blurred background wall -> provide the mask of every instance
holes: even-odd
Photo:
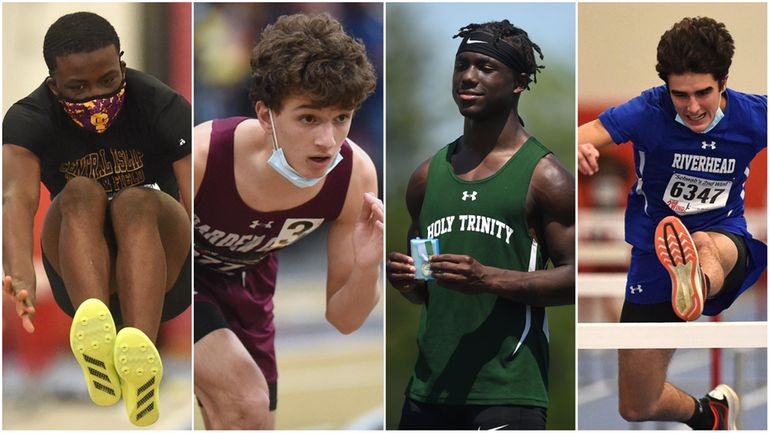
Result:
[[[58,308],[51,295],[40,260],[39,240],[40,230],[50,196],[41,184],[41,202],[35,222],[36,267],[38,275],[36,332],[28,335],[21,327],[12,304],[3,297],[3,429],[123,429],[134,428],[128,420],[122,403],[108,408],[97,407],[89,400],[80,368],[72,356],[68,342],[71,319]],[[3,36],[3,86],[2,109],[3,115],[13,103],[26,96],[42,83],[48,74],[42,51],[44,35],[50,25],[62,15],[79,11],[95,12],[110,21],[120,38],[127,66],[141,70],[157,77],[191,100],[191,68],[192,12],[190,3],[4,3],[2,8]],[[152,429],[190,429],[192,424],[191,337],[191,312],[189,308],[185,313],[161,326],[157,342],[164,361],[164,380],[162,386],[161,417]]]
[[[279,375],[277,421],[277,429],[381,429],[383,424],[383,380],[384,362],[382,301],[375,309],[360,329],[350,335],[340,335],[325,319],[326,229],[322,228],[288,248],[279,252],[279,272],[275,298],[276,346]],[[368,153],[377,168],[380,194],[382,198],[383,152],[383,7],[381,3],[195,3],[194,10],[195,41],[194,124],[217,118],[236,116],[255,117],[254,108],[248,97],[251,52],[261,31],[280,16],[285,14],[327,12],[340,21],[347,32],[363,41],[378,77],[377,90],[354,115],[349,137]],[[203,428],[202,421],[196,411],[196,428]]]
[[[587,3],[579,5],[578,31],[579,35],[579,96],[581,104],[587,101],[598,101],[615,102],[628,100],[648,88],[662,84],[655,70],[657,45],[663,33],[684,17],[707,16],[724,23],[737,45],[729,77],[728,86],[744,92],[765,94],[767,86],[767,46],[766,3],[747,4],[655,3]]]
[[[386,7],[387,19],[387,184],[386,251],[406,251],[406,235],[409,219],[404,200],[408,179],[419,163],[462,134],[463,119],[451,97],[451,77],[459,40],[451,38],[460,28],[470,23],[481,23],[506,19],[527,31],[531,39],[541,47],[546,67],[520,99],[519,110],[528,131],[554,152],[564,166],[574,174],[575,114],[575,4],[475,3],[427,4],[388,3]],[[404,397],[404,391],[416,359],[416,333],[420,307],[409,303],[388,284],[386,329],[387,361],[387,429],[397,429]],[[550,405],[548,412],[548,429],[574,429],[575,366],[574,359],[574,306],[548,308],[549,325],[551,330]]]

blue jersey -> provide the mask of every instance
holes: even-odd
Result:
[[[664,216],[677,215],[691,232],[712,228],[721,228],[749,238],[744,215],[744,190],[749,171],[749,164],[756,154],[767,147],[767,97],[743,93],[727,89],[724,95],[727,101],[723,119],[708,133],[700,134],[675,121],[676,112],[665,85],[647,90],[632,100],[604,111],[599,118],[615,143],[633,142],[633,147],[637,180],[629,194],[625,219],[626,241],[643,251],[654,251],[653,236],[656,225]]]

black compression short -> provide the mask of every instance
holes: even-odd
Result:
[[[504,405],[500,406],[486,405],[454,405],[422,403],[406,397],[402,411],[402,415],[399,425],[399,430],[545,430],[547,409],[541,407],[518,405]]]
[[[723,291],[729,292],[738,290],[741,286],[746,276],[749,265],[748,247],[744,238],[734,233],[720,229],[711,229],[705,231],[718,233],[722,234],[729,238],[735,245],[738,253],[736,263],[733,268],[724,279],[723,287]]]

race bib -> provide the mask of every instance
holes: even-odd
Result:
[[[663,200],[676,214],[681,215],[695,214],[721,208],[726,205],[730,190],[732,186],[732,181],[711,180],[680,174],[674,174],[671,178],[667,186]]]
[[[305,218],[303,219],[287,218],[279,234],[272,245],[270,249],[282,248],[289,245],[320,227],[324,220],[323,218]]]

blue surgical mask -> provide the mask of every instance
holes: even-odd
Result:
[[[268,160],[268,164],[281,175],[297,187],[302,188],[310,187],[316,184],[335,168],[343,158],[339,151],[334,160],[327,169],[323,176],[316,178],[308,178],[303,176],[299,173],[288,163],[282,150],[277,143],[277,136],[272,114],[272,110],[268,110],[271,123],[273,139],[273,150],[272,154]]]
[[[718,103],[717,105],[718,107],[711,122],[704,130],[699,133],[704,134],[712,130],[721,121],[724,116],[724,114],[721,108],[721,93],[720,91]],[[689,128],[689,127],[680,116],[677,112],[676,118],[675,116],[675,121]]]

